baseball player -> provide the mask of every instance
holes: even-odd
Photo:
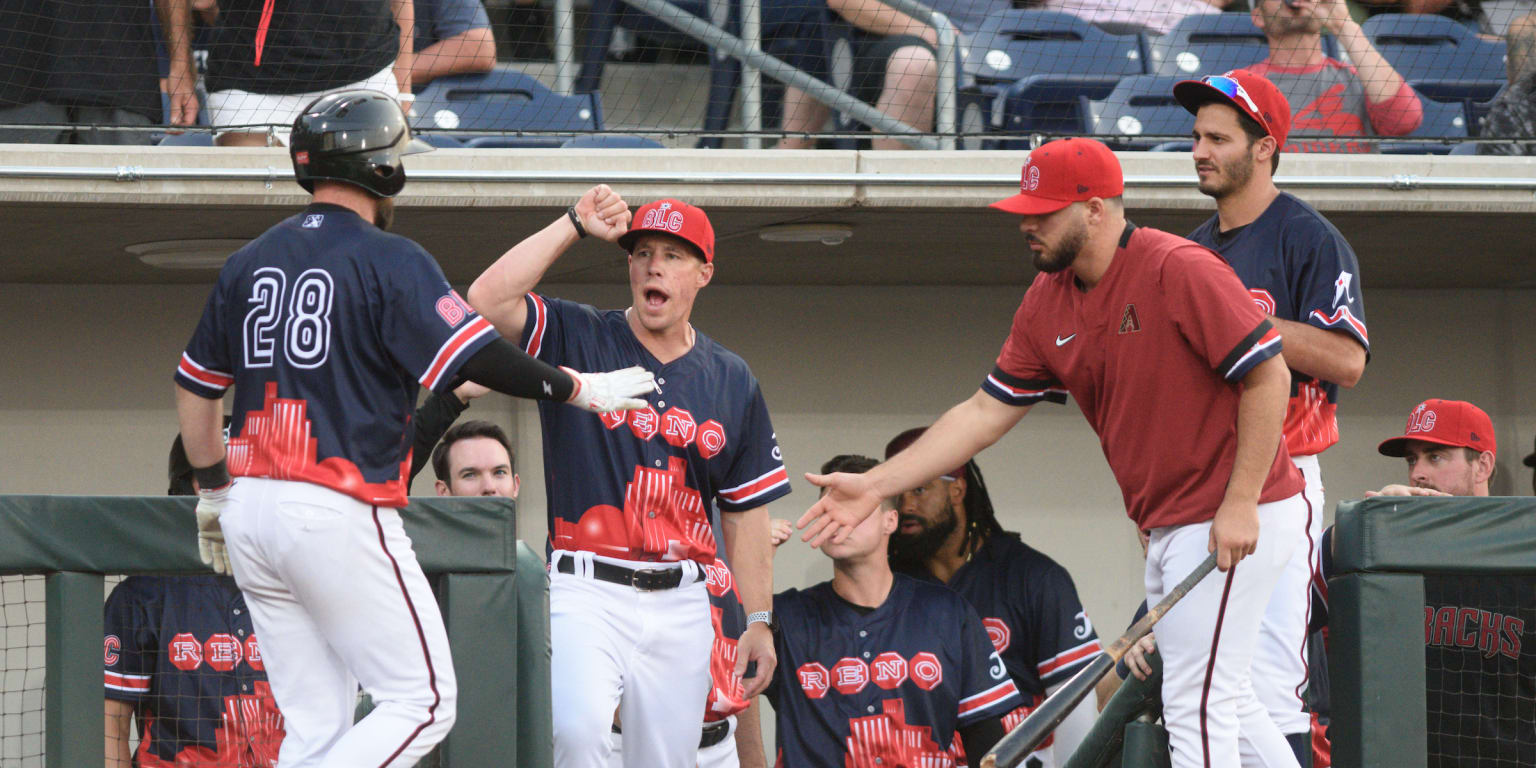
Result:
[[[1078,138],[1053,141],[1031,152],[1022,169],[1020,193],[992,205],[1023,217],[1020,226],[1040,273],[1024,297],[995,367],[974,396],[952,408],[908,448],[868,473],[810,477],[830,491],[798,521],[813,545],[840,538],[885,497],[922,485],[996,441],[1042,399],[1061,403],[1072,393],[1097,434],[1133,521],[1150,536],[1146,573],[1147,598],[1155,602],[1214,550],[1222,575],[1204,580],[1158,625],[1164,668],[1163,694],[1175,766],[1297,765],[1288,744],[1253,694],[1248,668],[1266,605],[1294,548],[1302,542],[1308,504],[1300,475],[1285,452],[1280,433],[1290,384],[1278,333],[1252,302],[1235,274],[1217,255],[1187,240],[1127,222],[1120,197],[1125,186],[1117,158],[1100,142]]]
[[[1254,300],[1282,337],[1292,381],[1284,428],[1287,451],[1305,479],[1312,507],[1306,530],[1306,545],[1295,550],[1282,578],[1284,599],[1273,600],[1263,623],[1253,665],[1254,690],[1305,766],[1311,722],[1302,698],[1308,679],[1306,585],[1316,570],[1325,499],[1317,455],[1339,441],[1336,406],[1340,386],[1353,387],[1364,372],[1369,348],[1358,259],[1345,239],[1329,221],[1302,200],[1278,190],[1272,179],[1290,128],[1291,109],[1283,93],[1267,79],[1244,69],[1176,84],[1174,94],[1196,118],[1194,156],[1200,191],[1216,199],[1217,212],[1188,237],[1220,254],[1234,269]]]
[[[998,523],[981,472],[972,460],[925,484],[900,495],[898,528],[891,538],[892,569],[907,576],[942,583],[957,591],[981,616],[988,636],[1025,701],[1003,719],[1005,731],[1017,725],[1048,695],[1101,652],[1100,643],[1067,571],[1052,559],[1023,543],[1018,534],[1004,531]],[[1091,693],[1023,764],[1028,768],[1048,768],[1065,762],[1091,727],[1098,707]],[[887,459],[908,446],[925,430],[917,427],[894,437],[884,449]]]
[[[792,589],[774,596],[780,624],[778,634],[779,670],[768,694],[777,714],[778,765],[868,768],[943,768],[977,760],[1003,736],[1002,716],[1024,703],[978,615],[959,595],[935,583],[893,573],[888,563],[888,539],[897,527],[897,513],[890,504],[884,503],[842,542],[825,545],[824,551],[833,561],[833,579],[803,590]],[[873,458],[843,455],[826,462],[822,471],[864,472],[877,463]]]
[[[442,436],[442,440],[431,452],[432,464],[436,478],[435,489],[438,496],[498,496],[516,499],[520,489],[520,479],[515,469],[510,443],[505,433],[499,426],[483,420],[471,420],[453,426]]]
[[[1430,768],[1497,768],[1536,765],[1536,611],[1529,596],[1529,581],[1495,576],[1438,576],[1425,576],[1425,633],[1428,755]],[[1487,496],[1496,464],[1496,437],[1488,414],[1469,402],[1429,399],[1411,410],[1402,435],[1387,439],[1378,446],[1381,455],[1405,458],[1408,471],[1407,485],[1389,485],[1365,496]],[[1327,578],[1333,576],[1332,526],[1322,536],[1322,577],[1314,582],[1314,628],[1327,626]]]
[[[735,587],[734,577],[725,561],[717,557],[715,564],[706,567],[706,588],[709,594],[710,618],[714,636],[709,656],[710,686],[704,709],[697,761],[698,768],[762,768],[764,752],[755,701],[745,698],[745,687],[735,673],[738,640],[745,627],[746,615]],[[624,759],[622,724],[616,721],[613,728],[612,751],[608,765],[612,768],[622,768]]]
[[[390,200],[406,183],[401,156],[419,150],[398,104],[382,93],[350,90],[316,99],[294,123],[291,153],[297,181],[314,195],[314,203],[234,253],[226,263],[174,377],[181,430],[199,488],[198,521],[200,553],[220,573],[232,571],[246,598],[287,730],[281,766],[409,766],[443,738],[453,723],[456,685],[441,615],[395,510],[406,503],[412,405],[420,386],[446,393],[462,375],[508,394],[575,404],[589,411],[638,406],[631,396],[655,387],[648,373],[594,374],[561,371],[533,359],[503,339],[453,292],[433,259],[419,245],[378,227],[389,219]],[[232,385],[236,391],[227,454],[219,428],[222,397]],[[379,706],[354,727],[350,716],[359,682]]]
[[[106,602],[104,614],[105,711],[107,730],[105,749],[107,768],[178,766],[219,766],[223,768],[265,768],[275,764],[284,735],[283,718],[271,693],[260,648],[245,602],[232,577],[214,574],[187,576],[132,575],[114,587]],[[195,496],[193,473],[179,434],[170,450],[168,496]],[[130,757],[130,718],[138,722],[138,747]]]
[[[550,528],[552,673],[555,765],[589,767],[607,762],[615,707],[623,724],[624,765],[693,768],[700,741],[699,709],[710,687],[708,657],[712,638],[706,572],[723,551],[747,615],[732,673],[741,678],[754,661],[756,674],[745,681],[744,698],[754,697],[771,678],[775,661],[771,634],[772,558],[765,504],[790,492],[788,478],[759,384],[744,361],[690,324],[694,301],[715,273],[715,237],[705,211],[676,199],[663,199],[641,206],[630,219],[623,199],[604,184],[587,191],[565,214],[503,255],[470,286],[469,300],[506,338],[516,338],[537,359],[572,366],[638,365],[655,375],[657,390],[638,411],[600,418],[541,407]],[[559,256],[588,232],[627,250],[631,307],[607,311],[530,292]]]

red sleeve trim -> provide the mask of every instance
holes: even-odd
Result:
[[[426,372],[418,381],[429,390],[436,390],[453,361],[465,347],[486,333],[495,333],[494,329],[484,317],[477,316],[451,336],[440,348]]]
[[[232,385],[233,379],[231,374],[212,370],[195,362],[184,352],[179,363],[178,371],[192,380],[209,387],[222,390]]]

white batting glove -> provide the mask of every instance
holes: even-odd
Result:
[[[572,377],[576,386],[567,403],[597,413],[604,413],[622,410],[634,410],[646,407],[647,403],[641,396],[656,391],[654,374],[639,366],[603,373],[583,373],[561,366]]]
[[[199,500],[196,507],[199,551],[201,560],[219,574],[227,574],[231,573],[219,518],[228,500],[231,484],[211,490],[200,490],[198,494]]]

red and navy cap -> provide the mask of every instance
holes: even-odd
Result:
[[[634,212],[629,230],[618,239],[618,244],[627,251],[632,251],[635,243],[641,235],[650,232],[661,233],[680,238],[697,248],[707,263],[713,263],[715,244],[715,236],[711,223],[702,209],[672,198],[665,198],[644,205]]]
[[[1037,215],[1053,213],[1075,202],[1086,201],[1095,197],[1106,199],[1120,196],[1124,189],[1123,174],[1119,161],[1107,146],[1096,140],[1085,138],[1068,138],[1049,142],[1030,152],[1021,170],[1020,193],[989,205],[996,209],[1023,215]]]
[[[1190,113],[1197,114],[1200,107],[1213,102],[1227,104],[1253,119],[1282,146],[1286,143],[1291,122],[1291,110],[1287,99],[1277,86],[1263,76],[1245,69],[1237,69],[1218,75],[1210,75],[1197,80],[1183,80],[1173,87],[1173,95]]]
[[[1403,435],[1383,441],[1378,449],[1382,455],[1400,458],[1406,456],[1406,443],[1411,440],[1455,447],[1464,447],[1480,452],[1486,451],[1496,453],[1496,437],[1490,419],[1484,411],[1469,402],[1437,399],[1430,399],[1421,403],[1410,413]]]

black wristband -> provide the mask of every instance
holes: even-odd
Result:
[[[193,469],[193,476],[200,490],[214,490],[229,485],[231,481],[226,459],[221,459],[212,466]]]
[[[567,209],[567,215],[577,233],[579,238],[586,238],[588,234],[573,206]]]

